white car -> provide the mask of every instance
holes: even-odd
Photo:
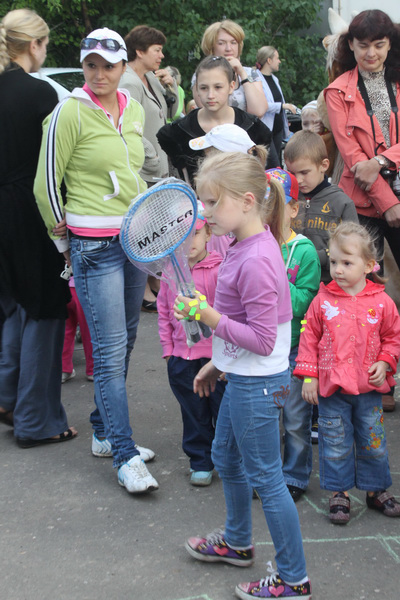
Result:
[[[57,93],[59,101],[70,95],[70,92],[76,87],[82,87],[84,83],[83,70],[80,68],[53,68],[43,68],[35,73],[30,73],[32,76],[48,82],[55,90]]]

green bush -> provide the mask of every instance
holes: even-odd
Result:
[[[47,66],[79,66],[79,41],[92,29],[105,26],[118,31],[123,37],[133,27],[140,24],[146,24],[162,30],[167,37],[164,65],[169,64],[178,67],[182,75],[183,86],[187,93],[187,99],[191,98],[190,85],[191,77],[202,55],[200,47],[201,38],[206,27],[213,22],[229,18],[241,24],[246,34],[242,63],[248,66],[253,66],[258,48],[265,45],[274,45],[279,51],[282,61],[279,77],[286,100],[301,106],[312,99],[327,85],[324,64],[325,54],[318,36],[311,36],[303,33],[317,21],[320,8],[320,0],[267,0],[259,5],[252,0],[225,0],[213,2],[206,0],[154,0],[150,2],[121,0],[31,0],[12,2],[0,0],[0,16],[17,7],[32,7],[47,21],[51,29]]]

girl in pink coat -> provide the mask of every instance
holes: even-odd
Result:
[[[332,235],[330,242],[330,257],[332,282],[327,285],[322,284],[305,317],[294,375],[304,378],[302,393],[304,400],[311,404],[319,404],[320,488],[334,491],[330,501],[330,520],[338,525],[348,523],[350,516],[350,501],[348,490],[355,486],[367,492],[366,501],[368,507],[377,510],[390,517],[400,517],[400,503],[386,490],[392,483],[390,474],[384,426],[381,395],[389,390],[395,383],[394,377],[400,352],[400,318],[395,304],[384,291],[384,286],[365,278],[371,272],[373,279],[383,281],[377,276],[376,250],[368,231],[354,222],[343,222]]]
[[[214,392],[208,397],[201,397],[193,391],[194,378],[203,366],[208,363],[212,353],[212,338],[203,338],[189,349],[186,339],[186,335],[181,323],[174,318],[173,308],[176,294],[171,291],[166,282],[162,281],[157,299],[158,319],[160,340],[163,350],[163,356],[166,360],[170,386],[181,407],[183,426],[182,448],[190,460],[190,483],[195,486],[207,486],[211,484],[214,466],[211,457],[211,447],[214,436],[216,421],[225,386],[224,381],[218,381]],[[196,288],[206,295],[208,303],[213,306],[219,267],[222,261],[222,256],[214,251],[208,253],[207,244],[211,236],[211,231],[200,211],[196,224],[196,231],[192,240],[188,261]]]

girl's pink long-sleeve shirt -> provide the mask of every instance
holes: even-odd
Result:
[[[262,356],[269,356],[275,347],[278,325],[292,321],[291,297],[281,249],[267,226],[265,231],[238,242],[234,241],[228,249],[224,260],[220,268],[214,307],[222,316],[215,331],[216,336],[240,348]]]
[[[205,339],[203,338],[193,346],[189,348],[186,342],[186,335],[181,323],[174,317],[173,310],[176,294],[171,291],[166,282],[162,281],[157,299],[158,319],[160,341],[163,349],[163,357],[174,356],[190,360],[201,358],[211,358],[212,354],[212,337]],[[206,295],[208,304],[213,306],[214,302],[217,279],[219,267],[222,261],[221,255],[213,251],[204,259],[195,265],[192,270],[192,276],[197,290]]]

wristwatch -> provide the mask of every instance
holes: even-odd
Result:
[[[249,76],[247,77],[246,78],[241,80],[241,85],[242,85],[248,82],[253,83],[254,81],[253,77]]]
[[[373,157],[379,164],[382,167],[387,167],[389,164],[389,162],[387,158],[381,155],[378,155]]]

